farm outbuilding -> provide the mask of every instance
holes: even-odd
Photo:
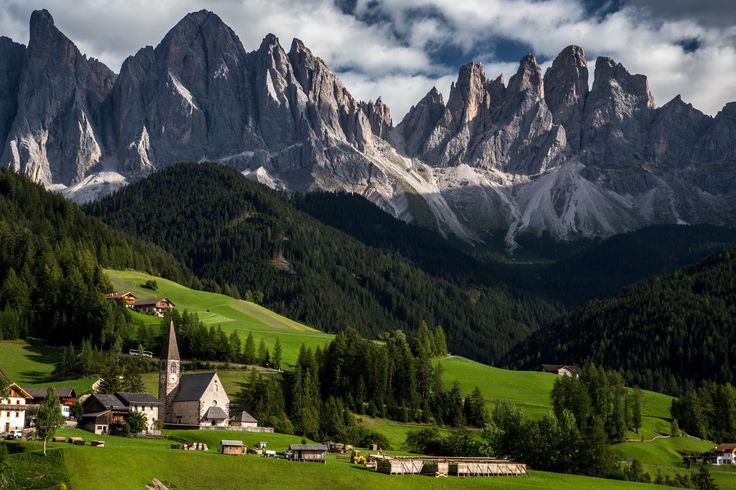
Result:
[[[461,460],[451,461],[449,465],[449,472],[451,475],[464,476],[521,476],[526,475],[526,465],[505,460],[499,460],[479,458],[468,458]]]
[[[243,441],[237,440],[221,440],[221,454],[240,455],[245,454],[245,446]]]
[[[376,470],[379,472],[392,475],[397,474],[421,474],[426,460],[424,458],[408,457],[394,457],[388,456],[386,457],[378,458]]]
[[[326,454],[328,450],[328,446],[323,444],[291,444],[289,447],[290,454],[289,459],[293,461],[305,461],[326,463]]]
[[[437,457],[389,456],[378,456],[374,458],[377,464],[376,469],[379,472],[392,475],[417,474],[440,476],[454,475],[459,476],[519,476],[526,475],[526,465],[506,460],[483,458]]]

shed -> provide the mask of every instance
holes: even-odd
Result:
[[[376,470],[382,473],[394,475],[397,474],[419,474],[423,472],[425,461],[426,460],[412,457],[383,457],[381,458],[377,458],[377,463]]]
[[[258,427],[258,421],[251,415],[246,411],[242,411],[240,414],[232,418],[229,424],[234,427]]]
[[[305,461],[326,463],[326,454],[328,450],[328,446],[323,444],[291,444],[289,447],[290,454],[289,459],[293,461]]]
[[[244,454],[245,450],[245,446],[243,441],[237,440],[221,440],[221,454],[240,455]]]

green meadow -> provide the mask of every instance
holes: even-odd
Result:
[[[185,451],[170,448],[172,441],[104,436],[97,436],[75,429],[60,430],[58,434],[82,436],[88,442],[91,438],[105,440],[105,447],[73,446],[66,443],[49,443],[51,456],[44,458],[40,453],[40,442],[23,443],[28,452],[11,455],[11,464],[33,460],[36,474],[64,478],[71,489],[140,489],[156,478],[178,489],[203,489],[207,488],[230,489],[253,488],[279,489],[288,488],[316,488],[328,485],[332,488],[347,489],[380,488],[390,489],[461,488],[510,488],[581,489],[596,488],[602,490],[632,488],[632,483],[535,471],[524,477],[460,478],[456,477],[440,478],[419,475],[389,476],[351,464],[345,455],[329,454],[327,464],[289,462],[282,459],[268,459],[253,455],[241,456],[222,455],[218,453],[220,439],[242,439],[249,445],[262,441],[268,442],[268,447],[278,451],[285,449],[291,442],[301,442],[300,438],[278,434],[252,434],[227,431],[165,431],[167,435],[194,441],[207,442],[211,449],[207,452]],[[27,474],[26,486],[33,486],[34,475]],[[635,484],[637,488],[658,488],[652,485]],[[48,487],[48,478],[38,482]]]
[[[263,338],[269,348],[273,347],[278,336],[283,348],[283,360],[287,365],[295,363],[300,346],[304,344],[314,350],[318,346],[323,346],[331,341],[335,336],[323,333],[277,314],[259,305],[220,294],[194,290],[165,279],[134,271],[105,270],[106,274],[117,291],[131,291],[140,299],[149,299],[165,297],[172,301],[180,311],[186,310],[196,313],[205,325],[220,325],[226,333],[237,331],[243,342],[251,331],[258,345],[259,339]],[[135,317],[152,324],[160,324],[161,319],[152,315],[135,314]],[[156,280],[158,287],[157,292],[142,286],[150,279]]]

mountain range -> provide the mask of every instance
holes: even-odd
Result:
[[[360,194],[399,219],[432,227],[469,242],[481,242],[491,233],[504,232],[507,246],[513,248],[520,233],[547,234],[559,240],[612,235],[659,223],[736,225],[736,103],[729,103],[713,118],[677,97],[657,108],[645,76],[630,74],[622,65],[603,57],[596,59],[592,89],[584,50],[570,45],[559,54],[544,74],[533,55],[525,56],[510,80],[486,78],[482,64],[463,65],[446,101],[435,88],[413,106],[401,122],[394,126],[389,109],[380,99],[365,103],[354,98],[321,59],[295,38],[287,52],[273,35],[266,36],[257,50],[247,52],[235,33],[215,14],[204,10],[186,15],[155,48],[148,46],[126,59],[117,75],[99,61],[85,56],[55,25],[49,12],[42,10],[32,13],[28,47],[0,37],[0,165],[19,171],[79,202],[91,200],[180,161],[225,163],[269,187],[291,191],[345,191]]]

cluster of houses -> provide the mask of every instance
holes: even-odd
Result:
[[[166,298],[146,299],[137,299],[135,295],[131,292],[116,292],[105,295],[106,299],[122,301],[125,306],[141,313],[155,315],[160,317],[164,316],[166,312],[172,310],[175,306],[173,302]]]
[[[83,412],[82,419],[77,421],[80,427],[96,434],[109,434],[123,429],[123,424],[130,413],[138,412],[146,418],[146,432],[155,433],[162,427],[203,429],[212,428],[259,432],[274,432],[272,427],[259,427],[257,420],[245,410],[230,416],[230,400],[216,372],[182,374],[180,358],[174,325],[172,320],[164,344],[159,372],[159,390],[158,397],[148,393],[130,393],[126,392],[85,394],[79,398]],[[32,426],[34,421],[25,415],[29,407],[43,403],[47,393],[47,388],[24,388],[12,382],[0,370],[0,384],[3,388],[0,394],[0,431],[7,433]],[[66,418],[70,417],[70,407],[78,400],[75,391],[72,387],[60,387],[55,389],[60,399],[62,415]],[[131,301],[131,296],[120,296],[125,301]]]
[[[257,432],[273,432],[272,428],[258,426],[258,421],[245,411],[230,417],[230,400],[216,372],[182,374],[180,356],[173,320],[170,324],[168,334],[164,340],[159,371],[159,388],[158,397],[145,393],[130,393],[96,394],[91,395],[82,402],[83,412],[82,428],[98,434],[110,433],[120,429],[127,415],[132,412],[142,413],[147,420],[147,432],[156,432],[160,427],[206,429],[210,428],[225,429],[233,429]]]
[[[7,433],[12,433],[16,431],[21,431],[25,428],[35,424],[35,414],[38,410],[31,410],[40,406],[47,397],[47,388],[31,387],[24,388],[13,382],[0,370],[0,385],[3,389],[0,393],[0,431]],[[73,387],[60,387],[56,390],[60,400],[62,416],[66,418],[70,417],[70,407],[76,400],[76,393]]]

